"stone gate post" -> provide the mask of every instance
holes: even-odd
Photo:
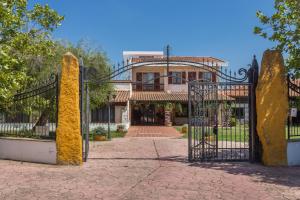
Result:
[[[58,164],[74,165],[78,165],[82,164],[82,142],[80,122],[80,112],[79,103],[80,99],[79,90],[79,64],[77,58],[72,54],[68,52],[63,56],[61,74],[61,78],[59,90],[60,91],[58,109],[58,125],[56,133],[57,159]]]
[[[264,52],[261,69],[256,90],[257,118],[257,129],[260,140],[262,144],[262,162],[266,165],[272,166],[287,165],[286,145],[287,145],[285,134],[286,121],[288,113],[288,98],[283,58],[280,52],[275,50],[268,50]]]

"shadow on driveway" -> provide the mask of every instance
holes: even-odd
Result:
[[[180,165],[177,167],[183,167],[183,171],[187,167],[192,167],[204,169],[216,170],[220,170],[232,175],[241,175],[253,177],[255,182],[262,182],[274,184],[278,184],[290,187],[300,187],[300,167],[267,167],[260,164],[255,164],[247,162],[225,162],[227,163],[221,162],[188,162],[187,157],[179,156],[165,156],[167,157],[153,158],[128,158],[124,157],[104,158],[89,158],[92,160],[121,160],[144,161],[142,160],[149,161],[155,161],[170,162],[181,163],[185,165]],[[168,165],[164,166],[168,168]]]

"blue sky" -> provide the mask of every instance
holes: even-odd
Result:
[[[268,14],[273,13],[273,0],[156,0],[62,0],[37,0],[32,2],[47,3],[65,17],[61,27],[53,33],[55,38],[68,40],[74,43],[81,39],[89,40],[95,46],[99,46],[105,51],[112,62],[117,62],[121,60],[123,50],[162,50],[166,44],[172,45],[172,55],[212,56],[227,60],[234,69],[247,66],[251,61],[253,54],[256,54],[260,62],[263,51],[274,46],[274,44],[259,37],[253,34],[253,27],[259,24],[255,14],[257,10],[261,10]]]

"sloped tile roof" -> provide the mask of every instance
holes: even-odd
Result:
[[[188,101],[188,97],[187,93],[176,93],[158,92],[133,92],[131,97],[130,100],[141,101]]]
[[[222,60],[217,58],[211,57],[206,57],[188,56],[170,56],[169,59],[169,61],[178,61],[195,62],[212,62],[214,63],[221,62],[225,63],[226,62]],[[139,62],[156,61],[165,61],[166,59],[165,55],[164,57],[153,57],[155,58],[148,57],[132,58],[132,62]]]
[[[117,103],[123,103],[128,101],[130,96],[130,92],[129,91],[125,91],[119,90],[120,91],[115,91],[116,97],[113,101],[112,99],[112,102]]]
[[[141,101],[172,101],[187,102],[188,100],[188,93],[178,93],[174,92],[170,93],[164,92],[133,92],[131,97],[130,100]],[[205,100],[214,100],[218,99],[219,100],[233,100],[233,98],[226,96],[222,94],[218,93],[218,96],[210,95],[206,95],[206,97],[209,97]]]

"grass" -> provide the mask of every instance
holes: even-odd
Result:
[[[299,140],[300,138],[300,127],[298,126],[294,126],[290,127],[290,132],[291,138],[289,139],[294,140]],[[288,138],[288,127],[286,127],[286,138]]]
[[[226,127],[221,128],[220,126],[218,129],[218,140],[221,141],[228,141],[243,142],[247,142],[248,140],[249,135],[248,132],[248,127],[240,126],[236,126],[234,127]],[[210,133],[210,135],[213,135],[212,131],[213,132],[211,127],[207,127],[209,128],[206,128],[206,131]],[[175,128],[180,132],[181,132],[181,130],[182,126],[176,126]],[[186,138],[188,137],[188,133],[186,133],[181,137]],[[193,127],[192,131],[194,134],[195,129]]]
[[[226,127],[222,127],[224,128],[219,127],[218,130],[218,140],[221,141],[227,141],[244,142],[248,142],[249,135],[249,131],[248,127],[241,125],[242,126]],[[291,131],[290,129],[291,135],[292,135],[291,140],[298,140],[300,139],[300,127],[291,127]],[[175,126],[174,129],[175,127],[180,133],[183,126]],[[186,138],[188,137],[188,134],[186,133],[181,137]],[[212,136],[212,128],[208,128],[208,129]],[[288,139],[287,130],[287,126],[286,129],[286,139]],[[193,134],[195,130],[193,128],[192,130]],[[299,136],[296,136],[296,134],[299,135]],[[296,132],[299,131],[299,133]],[[294,133],[294,137],[293,135]]]

